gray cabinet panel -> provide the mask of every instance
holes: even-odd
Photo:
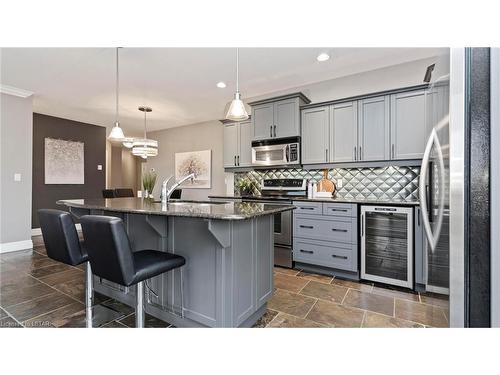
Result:
[[[294,234],[298,237],[315,239],[329,241],[343,242],[347,243],[356,242],[357,232],[356,228],[357,219],[353,218],[328,217],[324,216],[318,217],[310,216],[296,215],[294,218]]]
[[[355,101],[330,106],[330,162],[348,162],[356,160],[357,150],[358,127],[357,124],[357,102]]]
[[[421,212],[420,208],[416,207],[414,211],[414,225],[415,229],[414,238],[414,246],[415,251],[414,255],[415,261],[415,283],[420,284],[425,284],[425,258],[426,240],[423,227]]]
[[[223,163],[224,167],[232,167],[236,166],[236,161],[238,153],[238,123],[230,123],[224,125],[223,140]]]
[[[322,215],[323,205],[321,202],[302,202],[294,201],[292,204],[298,208],[292,212],[295,215],[301,214],[314,215]]]
[[[274,103],[267,103],[252,107],[252,115],[253,139],[258,140],[272,138],[273,134],[274,118]]]
[[[251,121],[247,121],[239,123],[239,150],[238,166],[247,167],[252,165],[252,156],[251,145],[253,134],[253,130],[252,126]]]
[[[304,239],[300,238],[296,238],[294,241],[293,257],[294,261],[328,267],[350,271],[357,271],[357,246],[352,244],[347,244]]]
[[[328,162],[329,134],[329,107],[320,107],[318,108],[313,108],[302,111],[301,117],[302,127],[302,163],[306,164],[323,163]]]
[[[425,100],[425,92],[422,90],[391,95],[391,159],[417,159],[422,158],[428,134],[426,127]]]
[[[358,103],[359,112],[358,117],[358,125],[359,135],[357,160],[369,161],[380,160],[389,160],[389,144],[390,117],[389,104],[390,106],[389,96],[383,96],[379,97],[360,100]]]
[[[284,100],[274,103],[274,120],[273,137],[281,138],[283,137],[298,136],[300,135],[299,116],[299,101],[298,97],[293,99]]]

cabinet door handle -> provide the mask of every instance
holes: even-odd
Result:
[[[391,147],[392,147],[392,159],[396,158],[395,157],[395,147],[393,143]]]
[[[332,208],[329,210],[334,211],[343,212],[347,212],[348,210],[346,209],[342,209]]]
[[[334,258],[347,259],[349,258],[346,256],[342,256],[334,254],[332,254],[333,259]]]
[[[311,229],[315,228],[312,226],[302,225],[298,226],[301,228]]]
[[[274,125],[274,137],[276,137],[276,125]]]
[[[239,167],[240,163],[240,157],[238,154],[237,159],[237,164]]]
[[[330,230],[338,232],[346,232],[349,230],[345,229],[341,229],[333,228]]]
[[[362,146],[359,146],[359,160],[362,160]]]
[[[325,152],[325,162],[328,162],[328,149],[326,149]]]
[[[272,134],[272,125],[270,125],[270,137],[274,136]]]
[[[236,160],[237,158],[235,154],[234,159],[234,163],[235,167],[237,164]]]
[[[300,249],[300,252],[309,254],[313,254],[314,252],[313,251]]]
[[[314,210],[314,208],[312,207],[300,207],[300,209],[305,210]]]
[[[356,162],[357,158],[357,148],[355,145],[354,150],[354,159]]]
[[[361,220],[361,237],[365,236],[364,235],[364,215],[362,215]]]

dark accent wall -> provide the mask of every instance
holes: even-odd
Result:
[[[32,228],[38,228],[39,224],[37,214],[37,210],[41,208],[49,208],[64,209],[56,204],[56,200],[63,199],[94,198],[102,197],[102,191],[105,187],[106,167],[106,128],[61,118],[33,113],[33,151],[32,208]],[[84,185],[45,185],[44,156],[44,141],[45,137],[67,140],[84,142]],[[102,170],[97,169],[98,164],[102,165]]]

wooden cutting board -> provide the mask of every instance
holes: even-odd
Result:
[[[335,183],[334,185],[333,181],[329,180],[328,173],[328,169],[323,170],[323,179],[318,183],[317,187],[317,191],[320,192],[329,192],[333,194],[335,192],[336,188]]]

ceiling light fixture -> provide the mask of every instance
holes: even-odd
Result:
[[[325,53],[320,53],[317,57],[317,61],[322,62],[329,60],[330,58],[329,54]]]
[[[234,98],[231,103],[229,107],[228,111],[225,117],[227,119],[235,121],[240,121],[248,119],[249,117],[244,104],[241,98],[239,90],[239,48],[236,48],[236,90]]]
[[[152,108],[143,106],[137,108],[144,113],[144,138],[137,138],[133,139],[132,152],[133,155],[142,157],[143,159],[147,159],[148,157],[157,156],[158,152],[158,143],[156,140],[148,139],[147,136],[147,128],[146,121],[147,121],[146,117],[147,113],[152,112]]]
[[[117,46],[116,51],[116,83],[115,87],[116,89],[116,94],[115,98],[116,102],[115,115],[115,123],[108,137],[109,140],[113,142],[119,142],[123,141],[125,137],[122,129],[119,122],[119,53],[119,49]]]
[[[226,86],[225,82],[221,81],[219,82],[215,85],[219,88],[226,88]]]

